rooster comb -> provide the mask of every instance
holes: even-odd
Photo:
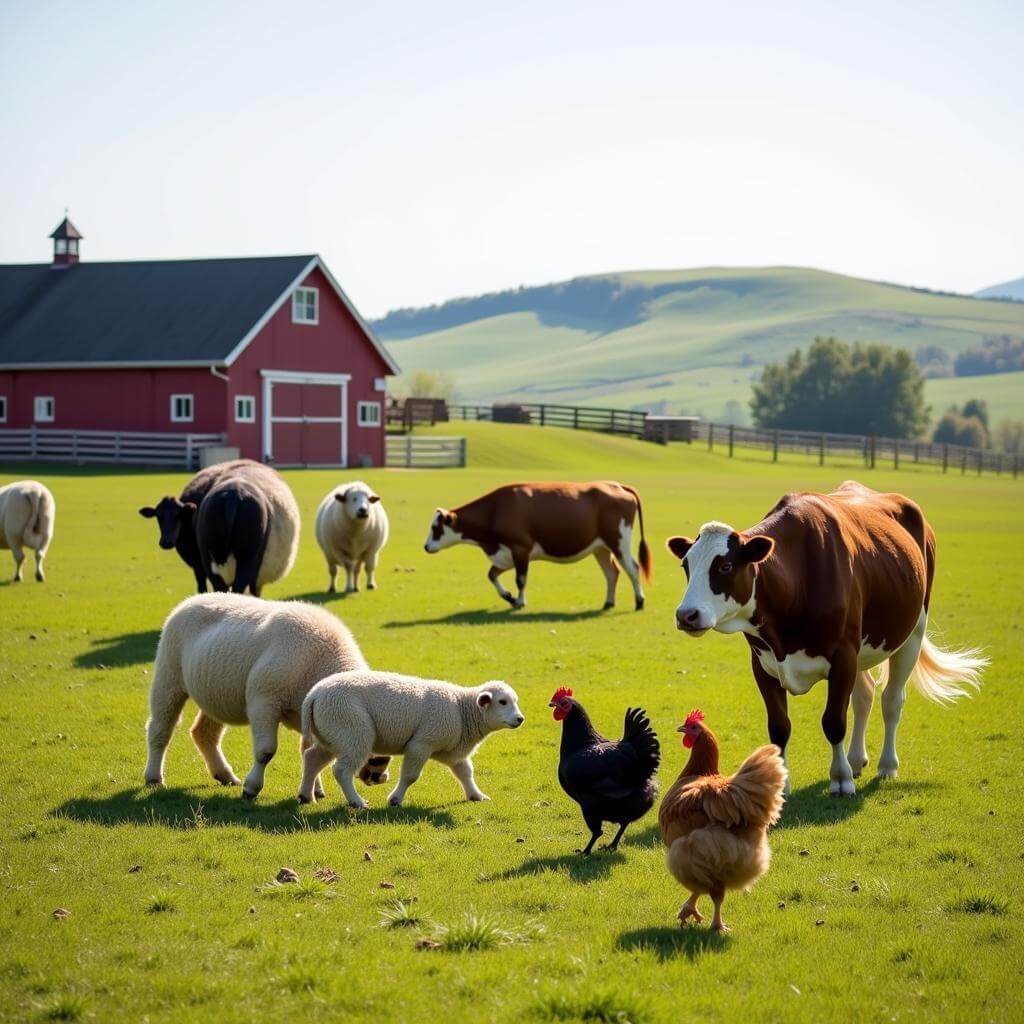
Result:
[[[699,709],[696,708],[691,711],[684,724],[688,726],[701,722],[704,718],[703,712]]]
[[[552,703],[557,702],[564,698],[573,696],[573,691],[571,688],[559,687],[555,692],[552,698]]]

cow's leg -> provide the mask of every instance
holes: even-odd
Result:
[[[500,597],[511,605],[515,605],[515,600],[511,593],[502,586],[499,579],[501,572],[507,571],[493,564],[488,573],[488,579],[494,586]]]
[[[247,589],[253,594],[257,596],[257,581],[260,565],[260,558],[258,554],[238,561],[234,578],[231,588],[232,593],[244,593]]]
[[[884,743],[878,766],[878,777],[883,778],[893,778],[897,776],[899,763],[895,744],[897,731],[906,697],[906,685],[917,662],[927,626],[927,613],[922,610],[917,626],[902,647],[890,657],[888,679],[882,693],[881,700],[884,725]]]
[[[311,739],[307,740],[306,736],[300,735],[300,760],[302,761],[303,771],[305,768],[305,752],[314,745],[315,741]],[[313,796],[317,799],[323,799],[325,795],[320,775],[318,771],[313,781]]]
[[[279,713],[278,708],[268,702],[254,703],[247,708],[252,738],[254,763],[248,774],[243,787],[243,796],[247,799],[255,799],[264,787],[265,769],[276,753],[278,741]]]
[[[607,548],[602,547],[595,550],[594,555],[605,577],[607,585],[606,600],[604,604],[604,609],[612,609],[615,604],[615,594],[619,570],[611,553]]]
[[[769,740],[780,749],[784,762],[786,761],[786,751],[791,732],[791,723],[788,713],[788,694],[778,681],[763,668],[756,652],[752,651],[752,670],[766,708]],[[784,795],[788,798],[790,791],[790,780],[787,761],[786,777]]]
[[[207,578],[204,570],[200,567],[192,566],[193,572],[196,583],[198,593],[207,593]]]
[[[866,745],[866,731],[874,700],[875,682],[867,671],[860,671],[857,676],[851,700],[854,720],[848,751],[848,758],[855,778],[859,777],[868,761]]]
[[[513,566],[516,574],[517,596],[513,604],[513,609],[523,609],[526,604],[525,596],[529,559],[528,553],[516,550],[513,554]]]
[[[372,590],[376,589],[376,583],[375,574],[379,555],[379,551],[375,550],[368,554],[365,561],[366,586],[368,590]]]
[[[240,781],[225,758],[221,748],[221,740],[226,728],[224,724],[212,719],[200,710],[190,730],[193,741],[214,779],[224,785],[241,785]]]
[[[332,561],[328,561],[329,579],[329,584],[328,593],[336,593],[337,587],[338,563]]]
[[[847,723],[847,714],[857,676],[856,652],[851,645],[838,648],[832,660],[828,675],[828,692],[825,710],[821,720],[824,733],[832,748],[832,761],[830,771],[830,796],[854,796],[856,792],[852,769],[844,748]]]
[[[620,564],[632,582],[635,598],[635,607],[638,611],[644,608],[645,598],[640,579],[640,569],[631,551],[632,527],[626,524],[624,520],[620,525],[618,543],[612,547]]]
[[[20,543],[15,542],[10,544],[11,551],[15,561],[15,570],[13,578],[13,582],[22,582],[22,568],[25,557],[24,551]]]

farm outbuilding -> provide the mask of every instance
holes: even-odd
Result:
[[[48,439],[74,435],[76,447],[102,453],[108,443],[120,453],[141,437],[152,437],[157,447],[178,438],[235,446],[242,456],[279,465],[382,465],[385,457],[385,379],[399,370],[318,255],[160,261],[88,262],[80,260],[81,234],[66,218],[54,233],[53,263],[0,266],[0,452],[31,455],[20,447],[47,452]]]

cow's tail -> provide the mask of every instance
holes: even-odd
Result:
[[[650,549],[645,538],[642,504],[638,494],[633,488],[623,485],[623,489],[632,495],[636,503],[640,534],[640,542],[638,550],[638,562],[645,581],[650,582],[653,576],[653,566]]]
[[[969,688],[980,689],[982,672],[990,661],[978,648],[968,648],[945,650],[933,643],[926,634],[923,640],[917,661],[911,673],[911,680],[920,694],[935,703],[948,705],[960,698],[972,695]],[[875,683],[883,687],[889,679],[889,661],[881,665]]]
[[[47,491],[33,489],[27,494],[31,507],[31,517],[23,535],[24,544],[43,555],[52,535],[54,510],[53,500]]]

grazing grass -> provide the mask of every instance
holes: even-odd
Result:
[[[183,474],[7,467],[0,483],[31,474],[47,481],[58,499],[57,531],[46,583],[0,584],[0,1020],[268,1021],[311,1018],[351,1022],[524,1021],[866,1021],[1020,1021],[1024,850],[1020,787],[1024,686],[1020,583],[1024,570],[1024,481],[942,474],[909,466],[897,473],[786,456],[774,467],[762,453],[721,454],[548,429],[453,422],[436,430],[469,435],[470,468],[461,471],[361,473],[381,491],[393,525],[376,592],[332,597],[310,525],[318,500],[344,473],[288,472],[304,515],[304,537],[295,571],[267,595],[320,601],[350,624],[372,664],[470,683],[500,676],[516,686],[528,721],[521,730],[491,737],[477,754],[477,780],[492,802],[466,804],[448,770],[431,763],[400,810],[386,807],[387,786],[366,789],[369,811],[349,813],[328,774],[326,802],[299,807],[297,738],[286,732],[255,804],[210,780],[183,723],[169,749],[166,790],[142,788],[147,689],[160,625],[173,604],[190,593],[190,575],[135,509],[181,487]],[[910,694],[900,734],[901,778],[883,785],[866,776],[853,800],[827,798],[828,748],[819,728],[824,688],[791,702],[793,795],[772,838],[773,868],[748,894],[731,894],[724,909],[731,936],[675,925],[684,894],[667,873],[654,815],[630,827],[618,852],[578,857],[586,827],[556,783],[559,731],[545,704],[556,686],[571,685],[603,731],[618,735],[627,705],[645,705],[663,742],[665,784],[685,759],[673,727],[697,704],[719,736],[727,769],[765,740],[764,714],[741,638],[715,635],[691,641],[672,628],[684,579],[662,541],[714,517],[749,526],[788,488],[829,488],[851,475],[920,500],[940,537],[932,620],[947,645],[985,645],[993,661],[980,696],[944,710]],[[433,508],[465,500],[500,482],[533,477],[622,478],[640,489],[657,574],[639,615],[622,579],[617,610],[601,613],[604,584],[595,562],[532,567],[526,610],[510,614],[487,583],[484,556],[468,547],[429,557],[421,548]],[[224,741],[236,773],[249,768],[250,737],[238,727]],[[877,759],[882,727],[876,710],[868,750]],[[294,869],[300,881],[274,884],[281,867]]]

